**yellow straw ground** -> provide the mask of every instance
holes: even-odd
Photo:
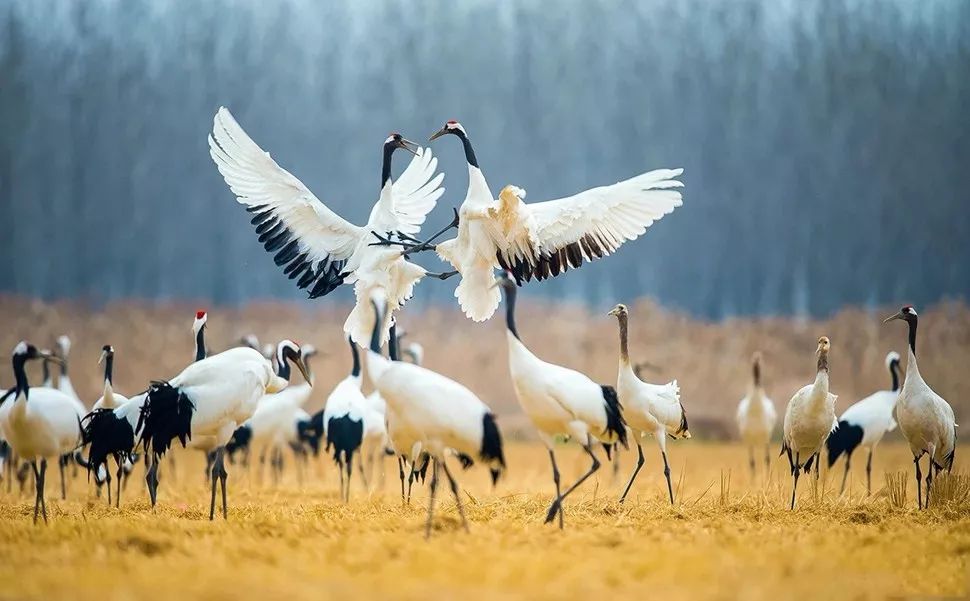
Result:
[[[566,531],[542,524],[552,486],[545,450],[536,445],[510,444],[508,477],[493,492],[481,467],[460,474],[472,533],[461,532],[454,502],[443,485],[432,540],[422,539],[428,488],[417,488],[411,507],[401,507],[395,465],[388,459],[382,493],[366,494],[355,485],[350,505],[338,503],[336,473],[328,461],[311,465],[302,487],[291,464],[282,485],[274,487],[238,466],[230,466],[230,520],[210,523],[200,455],[181,450],[175,468],[163,462],[159,507],[153,512],[148,505],[139,466],[125,493],[121,510],[105,507],[82,476],[70,482],[68,502],[57,500],[57,469],[49,474],[49,526],[31,526],[32,495],[0,491],[0,599],[297,599],[306,598],[513,599],[592,598],[719,599],[869,599],[967,595],[970,517],[966,501],[916,512],[913,482],[908,481],[909,500],[905,508],[892,507],[884,491],[885,473],[912,469],[903,445],[887,445],[877,453],[873,497],[865,497],[863,457],[857,457],[848,495],[837,495],[841,466],[812,486],[813,477],[803,478],[796,512],[786,509],[790,483],[783,461],[775,458],[770,482],[748,476],[746,453],[737,446],[675,443],[670,450],[679,503],[668,505],[657,453],[650,440],[645,469],[624,507],[615,502],[635,456],[624,452],[616,480],[609,464],[566,504]],[[564,479],[569,482],[587,466],[575,446],[559,448]]]

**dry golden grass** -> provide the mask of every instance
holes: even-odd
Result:
[[[31,526],[31,498],[0,491],[0,599],[285,599],[322,598],[487,599],[656,598],[671,599],[870,599],[966,595],[970,543],[970,512],[966,503],[917,511],[913,498],[905,508],[893,508],[884,489],[866,498],[861,467],[853,472],[846,496],[836,494],[841,472],[825,473],[816,493],[806,484],[793,513],[786,508],[790,484],[782,460],[775,460],[770,480],[749,477],[746,453],[736,446],[685,441],[670,444],[679,503],[670,508],[655,447],[648,445],[648,463],[624,507],[615,502],[634,455],[623,453],[621,474],[615,481],[609,465],[566,503],[566,531],[541,524],[552,488],[547,458],[541,446],[522,443],[509,445],[509,476],[493,492],[481,468],[460,474],[472,533],[461,531],[453,500],[444,491],[431,541],[422,539],[427,488],[417,490],[412,507],[400,507],[395,469],[389,460],[382,493],[367,495],[356,484],[349,506],[337,501],[337,477],[331,464],[321,459],[301,487],[289,468],[280,487],[273,488],[239,466],[230,466],[230,520],[209,523],[199,455],[180,450],[175,475],[164,462],[158,509],[150,510],[140,477],[129,484],[121,511],[105,507],[82,477],[71,482],[68,501],[50,501],[51,525]],[[885,445],[876,453],[876,473],[907,469],[912,463],[903,445]],[[559,450],[564,478],[569,481],[586,468],[585,460],[574,445]]]

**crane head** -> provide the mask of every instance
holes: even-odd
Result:
[[[384,143],[385,149],[391,151],[398,148],[404,149],[417,157],[418,153],[417,151],[418,147],[417,144],[404,138],[400,133],[395,132],[390,134]]]
[[[457,120],[449,120],[442,128],[430,136],[429,141],[432,141],[446,134],[452,134],[460,137],[464,137],[467,135],[462,125]]]

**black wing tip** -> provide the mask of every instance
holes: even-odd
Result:
[[[503,440],[494,415],[490,412],[483,415],[483,432],[481,449],[479,455],[483,462],[489,465],[493,487],[506,469],[506,461],[504,455]]]
[[[343,461],[350,462],[355,452],[361,447],[363,438],[363,420],[353,420],[348,414],[338,417],[331,417],[327,424],[327,449],[333,448],[334,453],[333,457],[335,462],[340,462],[343,454]]]
[[[830,468],[834,465],[840,456],[844,453],[848,456],[858,447],[862,440],[865,432],[861,426],[851,424],[844,420],[840,420],[835,430],[827,437],[825,445],[827,450],[828,464]]]
[[[617,442],[625,448],[629,448],[627,437],[627,425],[622,413],[622,406],[620,402],[615,388],[610,385],[601,385],[602,396],[603,396],[607,422],[604,434],[616,438]]]
[[[195,408],[194,404],[183,392],[164,381],[153,381],[142,409],[137,428],[141,433],[139,441],[147,452],[152,452],[156,458],[162,455],[170,448],[173,439],[178,438],[184,448],[191,437],[191,421]]]

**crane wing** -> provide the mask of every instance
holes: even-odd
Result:
[[[215,114],[212,134],[208,138],[211,157],[240,204],[246,205],[260,242],[268,252],[274,253],[275,262],[290,279],[297,279],[298,288],[309,288],[309,298],[325,295],[343,282],[342,270],[366,230],[346,221],[323,204],[301,181],[281,167],[249,137],[224,106]]]
[[[682,169],[661,169],[648,172],[616,184],[594,188],[569,197],[531,204],[521,203],[518,208],[520,219],[530,230],[530,240],[527,249],[520,244],[510,244],[498,251],[499,263],[514,275],[518,283],[532,279],[543,280],[580,266],[584,260],[589,261],[614,253],[625,241],[632,240],[643,234],[650,225],[682,204],[682,195],[678,189],[684,185],[676,179],[682,173]]]
[[[407,234],[416,234],[439,198],[445,191],[441,184],[444,178],[444,173],[435,174],[438,161],[429,148],[420,148],[400,177],[392,183],[390,195],[383,194],[372,210],[368,222],[367,229],[382,232],[398,231]]]

